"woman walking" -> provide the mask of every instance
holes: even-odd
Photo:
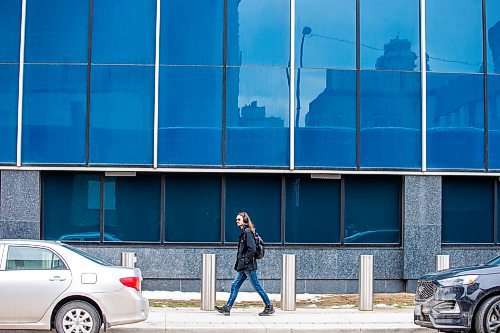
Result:
[[[235,301],[240,288],[244,281],[248,278],[255,289],[259,294],[265,304],[265,308],[258,316],[267,316],[273,314],[275,311],[269,299],[267,294],[258,279],[256,271],[257,269],[257,261],[254,257],[256,251],[255,228],[249,216],[246,212],[239,212],[236,218],[236,224],[241,230],[239,237],[239,242],[236,262],[234,268],[237,272],[237,275],[231,285],[231,294],[225,306],[215,306],[216,310],[221,313],[228,316],[230,315],[230,311]]]

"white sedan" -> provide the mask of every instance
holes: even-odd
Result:
[[[57,242],[30,240],[0,240],[0,330],[9,329],[54,329],[59,333],[98,333],[102,325],[106,328],[117,325],[138,322],[146,320],[149,312],[148,300],[141,295],[142,274],[139,269],[113,266],[79,250],[71,246]]]

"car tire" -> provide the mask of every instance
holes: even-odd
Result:
[[[55,319],[55,328],[57,333],[68,333],[77,331],[84,333],[98,333],[101,326],[101,318],[95,307],[88,303],[83,301],[70,301],[62,306],[57,312]]]
[[[500,296],[493,296],[482,303],[477,312],[475,316],[475,329],[477,333],[488,333],[492,331],[489,328],[491,321],[500,321]],[[497,331],[499,327],[497,327],[493,332]]]

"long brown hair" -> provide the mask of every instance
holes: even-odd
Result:
[[[248,226],[252,233],[255,234],[255,229],[254,225],[251,220],[250,216],[245,212],[243,211],[238,213],[238,215],[242,217],[245,223],[248,224]],[[248,221],[246,222],[245,222],[245,218]]]

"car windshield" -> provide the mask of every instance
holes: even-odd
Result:
[[[499,256],[495,258],[486,263],[485,265],[492,266],[496,266],[500,265],[500,256]]]
[[[95,263],[105,266],[112,266],[112,265],[98,258],[93,256],[74,247],[66,244],[60,244],[64,247],[94,262]]]

